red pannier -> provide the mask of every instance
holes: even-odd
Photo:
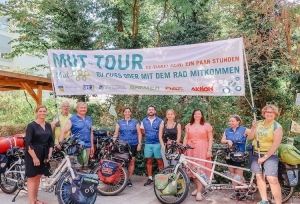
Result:
[[[108,184],[117,184],[119,181],[121,173],[120,168],[121,170],[121,164],[113,161],[107,160],[101,160],[100,162],[100,166],[98,170],[98,174],[99,178],[103,183]]]

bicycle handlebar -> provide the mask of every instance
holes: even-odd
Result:
[[[174,140],[172,140],[168,138],[166,139],[169,141],[171,141],[171,143],[169,147],[170,148],[175,148],[173,147],[181,149],[182,153],[186,153],[184,152],[188,149],[194,149],[194,147],[191,147],[191,146],[187,144],[188,145],[183,145]]]

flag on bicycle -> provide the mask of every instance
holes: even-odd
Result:
[[[112,115],[117,118],[117,114],[115,109],[113,105],[111,104],[109,108],[109,111],[108,112]]]

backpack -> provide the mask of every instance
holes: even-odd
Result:
[[[297,165],[289,165],[282,162],[279,162],[278,167],[278,178],[280,182],[284,184],[284,186],[292,187],[296,186],[300,183],[299,176],[299,171],[297,167]]]
[[[98,170],[98,174],[99,178],[103,183],[108,184],[117,184],[119,181],[121,174],[121,170],[120,172],[121,166],[121,164],[113,161],[107,160],[102,160],[104,159],[100,160],[100,166]]]
[[[8,157],[4,154],[0,154],[0,173],[4,173],[5,172],[8,165]]]
[[[165,196],[168,195],[175,195],[177,192],[177,183],[178,177],[176,174],[172,173],[168,174],[159,174],[155,175],[154,182],[155,187],[158,191],[159,195]]]
[[[79,204],[86,204],[91,202],[94,198],[94,196],[97,196],[97,187],[99,183],[99,179],[97,174],[82,174],[73,179],[71,186],[72,188],[71,199],[74,203]]]
[[[288,144],[280,144],[279,148],[278,149],[279,155],[278,153],[279,159],[279,161],[283,162],[290,165],[295,165],[300,164],[300,152],[297,148],[292,145]]]

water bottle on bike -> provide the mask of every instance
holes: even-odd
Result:
[[[224,171],[223,174],[237,181],[241,182],[245,179],[244,178],[237,174],[233,173],[229,171]]]
[[[209,178],[205,172],[201,169],[200,170],[200,175],[207,183],[209,180]]]

